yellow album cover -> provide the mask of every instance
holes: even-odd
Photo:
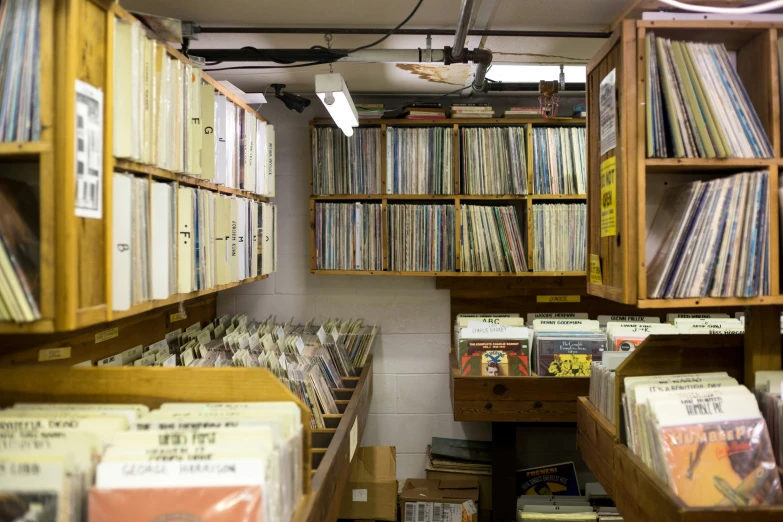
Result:
[[[678,496],[689,506],[745,506],[783,504],[783,493],[765,422],[761,418],[659,428],[670,485]]]

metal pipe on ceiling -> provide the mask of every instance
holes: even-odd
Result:
[[[470,23],[474,2],[474,0],[463,0],[460,16],[454,36],[450,59],[454,62],[460,62],[464,53],[464,48]]]
[[[281,27],[208,27],[198,26],[198,32],[206,34],[210,33],[219,34],[318,34],[322,35],[326,33],[348,35],[386,35],[391,29],[365,28],[307,27],[303,28]],[[466,32],[468,36],[506,37],[567,38],[605,39],[610,37],[612,33],[600,32],[570,31],[507,30],[481,30],[471,29]],[[455,36],[455,31],[451,29],[403,29],[395,30],[394,35],[421,36]]]

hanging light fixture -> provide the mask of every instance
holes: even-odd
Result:
[[[342,75],[338,73],[332,73],[330,74],[319,74],[315,75],[315,91],[329,112],[333,120],[346,136],[353,136],[353,127],[358,127],[358,114]]]

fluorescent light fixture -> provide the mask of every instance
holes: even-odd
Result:
[[[318,96],[326,107],[335,123],[343,131],[346,136],[353,136],[353,127],[358,127],[358,114],[342,75],[338,73],[320,74],[315,75],[315,89]]]

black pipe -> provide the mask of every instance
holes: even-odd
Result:
[[[252,27],[207,27],[199,26],[198,33],[248,34],[325,34],[370,35],[387,34],[391,29],[363,28],[322,28],[318,27],[306,28]],[[477,36],[512,37],[548,37],[571,38],[608,38],[612,34],[605,32],[551,31],[514,30],[474,30],[468,31],[468,35]],[[394,31],[394,35],[412,35],[453,36],[456,31],[449,29],[399,29]]]
[[[524,83],[518,82],[488,82],[488,92],[539,92],[539,83],[537,82]],[[560,91],[584,92],[586,88],[585,83],[565,83],[565,89]]]

